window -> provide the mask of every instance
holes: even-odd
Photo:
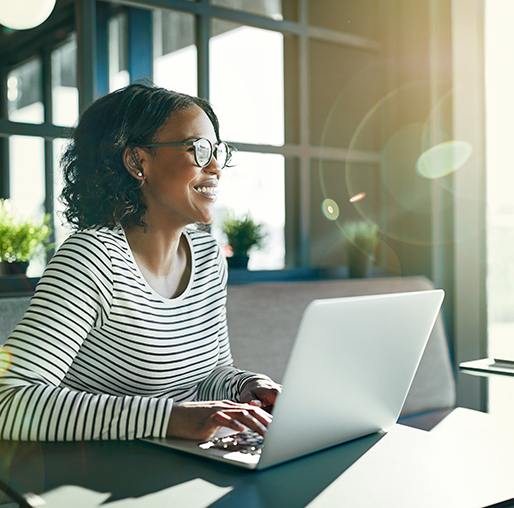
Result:
[[[60,160],[68,142],[68,139],[58,138],[53,140],[53,146],[52,146],[54,158],[52,176],[53,206],[53,217],[54,239],[56,245],[60,245],[72,231],[72,230],[64,218],[63,214],[64,210],[64,206],[60,199],[60,195],[62,191],[64,183],[63,180],[63,174],[60,165]]]
[[[53,51],[51,56],[52,76],[52,117],[54,125],[60,125],[69,127],[73,126],[77,123],[79,110],[78,103],[79,99],[78,95],[77,80],[77,43],[75,33],[69,41]]]
[[[153,63],[153,81],[159,86],[191,95],[197,95],[197,49],[195,43],[195,20],[193,15],[177,11],[154,10],[153,15],[154,58]]]
[[[378,0],[362,2],[299,2],[295,0],[211,0],[207,2],[168,0],[157,5],[150,0],[141,0],[136,8],[122,1],[96,1],[96,54],[83,70],[80,85],[77,76],[77,52],[87,56],[87,49],[69,32],[58,41],[44,44],[51,49],[50,57],[40,58],[46,51],[40,51],[11,68],[9,78],[9,117],[50,127],[75,125],[78,117],[79,100],[84,107],[97,90],[100,95],[119,88],[140,77],[151,77],[158,86],[209,98],[219,117],[222,138],[236,146],[235,166],[224,171],[218,204],[219,214],[212,231],[224,243],[219,226],[224,214],[231,211],[239,215],[249,213],[258,221],[264,222],[268,234],[265,248],[251,254],[250,270],[317,269],[342,264],[340,228],[322,214],[322,203],[332,198],[340,205],[341,219],[355,215],[355,209],[347,200],[344,174],[354,132],[362,118],[380,97],[381,83],[373,69],[379,56]],[[56,241],[60,243],[69,231],[60,225],[58,196],[62,185],[57,164],[66,131],[62,129],[40,139],[39,157],[42,162],[44,193],[36,198],[39,209],[53,212]],[[372,135],[359,149],[361,175],[368,175],[372,182],[367,191],[369,196],[379,195],[381,183],[377,172],[379,142]],[[44,111],[45,97],[49,97],[43,78],[51,70],[51,111]],[[93,44],[86,29],[82,44]],[[94,83],[87,77],[95,75],[98,80]]]
[[[221,245],[225,245],[227,240],[223,238],[220,225],[227,213],[232,213],[239,217],[250,213],[254,220],[265,224],[266,241],[263,249],[252,253],[248,266],[249,270],[276,270],[284,268],[285,262],[285,240],[284,236],[285,216],[284,156],[275,154],[265,154],[246,152],[239,152],[234,157],[234,167],[226,168],[223,173],[219,193],[217,216],[214,224],[213,233],[218,239]]]
[[[122,12],[110,18],[108,24],[108,28],[109,84],[109,91],[113,91],[123,87],[130,83],[130,77],[128,69],[127,15]]]
[[[5,103],[6,119],[16,123],[15,128],[5,124],[0,133],[0,146],[2,178],[2,197],[11,199],[17,212],[25,216],[42,220],[46,213],[50,213],[52,227],[54,216],[54,152],[53,139],[66,135],[66,129],[76,124],[78,116],[77,58],[77,40],[69,23],[55,28],[48,37],[29,42],[30,32],[12,32],[7,40],[0,35],[5,46],[0,44],[1,59],[6,73],[3,78],[5,85],[5,94],[0,101]],[[31,261],[27,272],[29,276],[40,276],[45,266],[45,259]]]
[[[45,189],[44,148],[44,142],[43,138],[30,136],[10,136],[9,140],[10,172],[11,173],[9,194],[15,207],[19,212],[27,217],[36,217],[40,218],[44,215]]]
[[[282,1],[280,0],[212,0],[211,4],[218,6],[268,17],[279,21],[284,19]]]
[[[512,252],[514,245],[514,197],[511,191],[514,184],[512,169],[514,158],[510,150],[512,134],[511,118],[514,112],[511,96],[511,91],[514,84],[514,73],[504,65],[504,59],[509,53],[509,47],[514,41],[511,26],[514,15],[514,7],[510,2],[494,1],[486,3],[486,81],[487,177],[487,257],[488,337],[488,356],[499,358],[514,359],[514,259]],[[513,415],[512,402],[514,395],[514,384],[511,379],[492,376],[489,380],[489,411],[494,414],[508,414]]]
[[[42,64],[40,59],[36,57],[8,72],[7,81],[8,117],[11,121],[28,123],[41,124],[44,120],[44,108],[42,100]]]
[[[221,20],[215,19],[212,22],[212,36],[210,40],[210,99],[214,105],[218,114],[223,138],[232,141],[256,144],[284,145],[284,52],[283,37],[281,33],[237,24]]]

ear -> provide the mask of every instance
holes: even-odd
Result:
[[[122,158],[125,168],[131,176],[140,181],[143,181],[144,177],[144,171],[143,162],[146,154],[141,148],[137,147],[126,147],[123,152]]]

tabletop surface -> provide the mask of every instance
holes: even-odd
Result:
[[[495,363],[494,358],[485,358],[471,361],[463,362],[459,364],[459,369],[466,373],[482,376],[498,375],[505,376],[514,376],[514,364],[508,364],[502,365],[502,363]]]
[[[0,442],[0,479],[21,493],[33,492],[42,496],[48,508],[73,506],[83,508],[102,506],[109,508],[129,508],[161,506],[211,507],[327,507],[331,506],[372,507],[428,507],[475,508],[489,506],[514,497],[514,440],[505,439],[508,429],[500,428],[484,415],[468,410],[456,410],[430,433],[396,424],[387,433],[381,432],[263,471],[249,471],[138,441],[57,443]]]

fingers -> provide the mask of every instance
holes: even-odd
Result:
[[[262,379],[252,379],[244,385],[240,395],[242,402],[251,403],[252,400],[259,400],[262,404],[262,406],[273,406],[276,401],[278,394],[282,391],[282,386],[270,380]]]
[[[277,397],[281,390],[281,387],[279,385],[271,387],[260,387],[253,390],[250,395],[252,399],[248,402],[251,404],[252,400],[261,402],[262,406],[272,406],[275,404]]]
[[[222,405],[227,406],[216,413],[216,423],[220,425],[225,426],[238,431],[244,430],[244,426],[261,434],[265,435],[268,426],[272,419],[271,415],[260,408],[249,404],[239,404],[228,402]]]
[[[218,411],[212,415],[212,420],[215,425],[219,427],[226,427],[234,430],[238,432],[242,432],[246,428],[236,420],[232,418],[228,415],[221,411]]]
[[[208,439],[222,427],[228,427],[236,432],[240,432],[248,428],[264,435],[272,417],[261,408],[255,405],[246,404],[229,401],[213,402],[187,402],[174,404],[168,425],[167,435],[187,439]]]
[[[277,397],[281,390],[281,386],[280,389],[277,387],[272,387],[274,388],[262,389],[263,394],[259,393],[258,394],[258,395],[264,403],[264,405],[274,405],[276,401]]]
[[[249,403],[250,405],[259,407],[261,408],[268,413],[271,414],[273,410],[274,404],[270,404],[264,405],[262,401],[258,400],[251,400]]]
[[[239,431],[245,430],[245,428],[255,431],[264,436],[267,430],[267,422],[265,423],[255,416],[250,411],[244,410],[226,410],[218,413],[231,420],[230,425],[226,423],[222,424]]]

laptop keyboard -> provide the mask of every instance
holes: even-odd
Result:
[[[219,438],[213,438],[198,445],[201,448],[206,450],[214,448],[229,451],[237,451],[254,455],[261,453],[264,437],[255,431],[245,430],[246,431]]]

